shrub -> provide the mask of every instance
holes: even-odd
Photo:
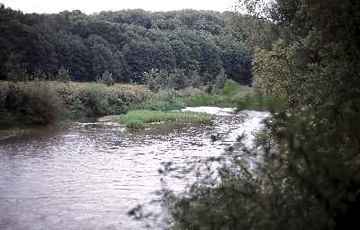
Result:
[[[182,98],[178,96],[176,92],[172,90],[168,90],[170,91],[160,91],[156,94],[153,95],[141,104],[132,106],[131,108],[134,109],[157,110],[161,111],[178,110],[185,107],[185,104]]]
[[[232,80],[226,80],[224,84],[223,90],[223,94],[229,96],[233,95],[240,91],[241,90],[241,86],[236,82]]]
[[[62,116],[65,112],[64,106],[55,89],[41,82],[36,81],[36,82],[16,84],[9,84],[5,97],[4,110],[13,115],[16,119],[21,121],[26,124],[35,124],[44,125],[51,124]]]
[[[8,80],[12,82],[25,81],[29,80],[30,77],[28,73],[27,73],[25,68],[22,68],[18,69],[13,69],[7,73],[7,80]]]
[[[5,103],[7,95],[8,89],[8,85],[6,84],[7,85],[3,84],[0,84],[0,111],[5,110]]]
[[[133,104],[141,104],[147,97],[148,92],[142,86],[133,86],[116,84],[110,87],[92,83],[73,83],[66,87],[58,86],[58,91],[68,107],[70,108],[72,118],[78,118],[82,116],[93,117],[116,114],[121,114],[127,112],[129,106]]]
[[[169,72],[165,70],[150,69],[152,70],[149,72],[145,72],[144,74],[144,78],[145,82],[150,90],[154,92],[158,92],[159,90],[170,89],[180,90],[193,85],[199,86],[199,80],[197,73],[195,72],[190,73],[186,74],[184,69],[176,69],[173,71]]]
[[[86,110],[86,115],[89,117],[94,117],[112,114],[111,111],[112,110],[110,106],[109,99],[110,97],[111,99],[111,92],[108,91],[104,89],[101,86],[93,85],[92,86],[85,88],[82,89],[78,95],[78,96]]]
[[[168,86],[171,90],[172,89],[178,90],[183,89],[187,87],[189,83],[188,78],[185,74],[184,70],[180,69],[175,69],[175,71],[169,74]]]
[[[154,92],[158,92],[161,89],[169,88],[169,76],[168,72],[162,70],[152,69],[151,68],[150,72],[145,72],[144,75],[144,80],[149,89]]]
[[[60,82],[42,81],[34,81],[30,82],[20,82],[14,83],[0,82],[0,123],[5,124],[19,125],[26,124],[48,124],[60,119],[80,119],[84,117],[94,117],[106,115],[119,114],[127,112],[129,106],[133,104],[140,104],[147,98],[149,93],[144,87],[140,86],[123,85],[117,84],[110,87],[93,83],[75,83],[73,82],[65,84]]]
[[[110,86],[114,85],[115,81],[114,83],[114,80],[112,76],[112,73],[108,71],[105,71],[97,81],[103,83],[108,86]]]
[[[68,70],[63,67],[61,67],[58,71],[56,77],[55,76],[56,80],[66,83],[64,82],[69,82],[71,79],[71,77],[69,73],[69,70]]]
[[[221,95],[214,95],[206,94],[203,94],[199,95],[195,95],[184,99],[187,105],[190,106],[221,106],[225,107],[232,106],[232,105],[231,101],[227,98]]]
[[[194,87],[192,88],[197,88],[201,87],[201,86],[203,83],[201,77],[197,71],[193,71],[189,73],[188,72],[187,82],[187,86]]]
[[[223,68],[217,76],[216,75],[215,83],[215,87],[216,91],[218,91],[224,89],[227,77],[226,79],[226,77],[224,69]]]
[[[252,110],[260,110],[274,112],[282,111],[286,109],[287,105],[286,100],[282,98],[273,97],[269,96],[265,96],[258,94],[254,94],[252,95],[248,95],[237,100],[237,110],[249,109]]]

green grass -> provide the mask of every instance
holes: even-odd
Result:
[[[149,94],[146,100],[141,103],[130,105],[129,110],[142,110],[165,111],[179,110],[180,109],[189,106],[207,106],[230,107],[236,107],[240,104],[242,109],[246,109],[247,102],[249,102],[248,98],[255,97],[254,88],[243,86],[238,83],[228,79],[225,83],[224,88],[215,90],[211,93],[207,93],[204,87],[200,89],[196,88],[186,88],[178,91],[172,90],[162,90],[155,94]],[[260,107],[249,103],[249,109],[256,109]]]
[[[225,84],[223,89],[216,90],[215,92],[211,94],[203,93],[199,93],[195,95],[188,96],[183,98],[184,101],[187,106],[208,106],[231,107],[236,107],[243,99],[249,95],[254,95],[254,89],[247,86],[243,86],[238,83],[231,80],[226,80]]]
[[[129,109],[132,110],[147,110],[166,111],[179,110],[185,107],[185,104],[183,100],[183,97],[179,96],[176,91],[172,90],[168,90],[170,91],[159,91],[158,93],[150,95],[149,96],[145,101],[139,104],[135,104],[131,105]]]
[[[94,117],[119,114],[127,112],[130,106],[134,104],[139,104],[146,100],[149,96],[151,94],[145,87],[137,85],[121,84],[115,84],[111,86],[106,86],[105,84],[93,83],[76,83],[72,82],[69,84],[59,84],[56,86],[56,90],[64,101],[71,114],[75,119],[79,117]]]
[[[275,112],[284,111],[287,107],[287,103],[286,99],[280,98],[276,98],[268,96],[264,96],[256,94],[251,94],[253,95],[248,95],[244,97],[237,101],[237,103],[236,107],[238,111],[247,109],[248,110],[266,111]]]
[[[155,94],[151,94],[143,103],[131,105],[129,109],[132,110],[146,110],[165,111],[178,110],[185,107],[190,106],[207,106],[230,107],[236,107],[246,96],[250,95],[254,95],[254,89],[247,86],[243,86],[238,83],[231,80],[227,80],[223,89],[219,89],[215,90],[211,93],[206,93],[205,88],[197,89],[199,88],[186,88],[178,91],[172,90],[162,90]]]
[[[276,98],[268,96],[263,96],[258,93],[253,87],[243,86],[231,80],[227,80],[223,89],[219,90],[212,94],[200,93],[182,98],[184,102],[187,106],[207,106],[230,107],[236,107],[238,111],[243,110],[250,110],[265,111],[276,112],[284,110],[287,106],[287,101],[282,98]]]
[[[161,111],[139,110],[133,110],[124,115],[120,115],[118,118],[118,123],[125,124],[128,128],[133,129],[139,129],[143,128],[148,124],[160,123],[161,124],[173,123],[182,124],[211,124],[211,116],[207,114],[202,113],[184,112],[167,112]]]
[[[247,86],[243,86],[236,82],[232,80],[226,80],[224,87],[222,91],[222,94],[228,96],[234,96],[240,93],[247,94],[252,92],[252,88],[251,88]]]
[[[255,93],[253,88],[241,85],[231,80],[227,80],[223,89],[219,89],[207,94],[205,88],[187,88],[179,91],[171,90],[164,90],[154,94],[143,85],[116,84],[109,86],[92,82],[83,83],[50,81],[33,81],[12,83],[0,80],[0,127],[28,125],[36,124],[44,125],[66,120],[80,120],[87,117],[94,117],[123,114],[130,110],[136,110],[126,118],[127,127],[138,128],[152,122],[167,122],[172,121],[195,123],[199,123],[203,120],[207,120],[204,115],[163,113],[159,112],[178,110],[187,106],[203,106],[236,107],[240,110],[246,109],[259,110],[279,110],[285,103],[281,100],[260,96]],[[139,119],[138,113],[142,114]]]
[[[186,105],[189,106],[211,106],[228,107],[232,107],[234,104],[229,99],[229,98],[222,95],[214,95],[208,94],[205,94],[201,95],[194,95],[196,96],[187,97],[183,99]]]

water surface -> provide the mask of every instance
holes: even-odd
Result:
[[[159,191],[165,186],[175,191],[182,192],[187,184],[194,180],[194,174],[182,169],[186,166],[202,162],[206,158],[220,155],[226,147],[231,145],[242,132],[249,134],[260,127],[260,123],[269,114],[260,112],[246,111],[234,115],[229,109],[222,110],[217,109],[214,126],[179,127],[170,130],[166,128],[135,133],[127,132],[123,127],[108,125],[101,123],[78,123],[66,129],[58,130],[50,128],[34,130],[15,135],[1,136],[0,141],[0,230],[27,230],[58,229],[64,230],[95,229],[99,230],[106,229],[136,230],[141,229],[164,229],[163,224],[135,220],[126,213],[139,204],[146,204],[147,210],[159,212],[159,205],[150,202],[159,198]],[[174,169],[171,177],[164,177],[160,170],[170,162]],[[216,133],[220,139],[214,142],[210,137]],[[187,110],[200,110],[205,113],[204,108],[188,108]]]

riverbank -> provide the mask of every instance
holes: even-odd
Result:
[[[217,89],[210,86],[195,88],[187,88],[180,90],[163,90],[151,95],[147,100],[140,104],[134,105],[129,108],[132,110],[158,110],[162,111],[177,110],[187,107],[196,107],[207,106],[229,108],[236,108],[237,111],[244,110],[269,111],[271,112],[280,111],[286,106],[286,101],[280,98],[274,98],[267,96],[260,95],[254,87],[243,86],[238,83],[231,80],[226,80],[223,88]]]
[[[47,125],[69,120],[80,120],[93,117],[124,113],[128,111],[130,105],[137,104],[144,102],[151,93],[145,87],[140,85],[116,84],[112,86],[108,86],[98,83],[80,83],[70,82],[66,83],[53,81],[32,81],[28,82],[19,82],[15,83],[7,82],[0,82],[0,127],[13,127],[33,125]]]
[[[204,106],[235,107],[239,110],[249,109],[262,111],[267,110],[271,111],[276,109],[282,104],[270,98],[266,98],[256,94],[253,88],[242,86],[235,82],[228,80],[222,89],[213,89],[209,86],[205,86],[198,88],[188,88],[180,90],[175,90],[171,89],[154,92],[150,91],[145,85],[117,84],[110,86],[100,83],[83,83],[50,81],[8,82],[0,82],[0,127],[3,129],[10,129],[14,127],[24,127],[36,125],[44,126],[51,124],[60,124],[69,121],[81,121],[104,116],[125,114],[130,111],[136,110],[147,111],[155,111],[164,112],[181,109],[190,106]],[[146,113],[146,117],[149,118],[148,114],[155,114],[157,118],[158,113]],[[143,122],[129,122],[133,124],[138,124]],[[160,116],[165,119],[168,116]],[[182,113],[177,116],[183,117]],[[199,120],[195,117],[195,121]]]

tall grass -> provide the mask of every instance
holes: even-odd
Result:
[[[177,91],[171,90],[162,90],[155,94],[151,94],[143,103],[138,104],[134,104],[129,108],[132,110],[148,110],[165,111],[178,110],[185,107],[186,105],[183,99],[184,98],[180,96]]]
[[[0,126],[17,123],[24,124],[37,124],[44,125],[52,123],[60,119],[80,119],[86,117],[95,117],[125,113],[129,110],[136,110],[167,111],[178,110],[187,106],[207,106],[236,107],[240,110],[244,109],[263,110],[279,110],[285,103],[281,100],[257,95],[252,88],[240,85],[233,81],[227,80],[224,85],[224,89],[218,89],[208,94],[205,89],[188,88],[181,90],[162,90],[155,94],[148,90],[145,86],[117,84],[110,86],[104,84],[92,83],[83,83],[47,81],[37,81],[10,83],[8,82],[0,82]]]
[[[187,106],[208,106],[231,107],[236,107],[239,101],[243,99],[247,95],[253,94],[253,89],[249,87],[241,85],[231,80],[227,80],[225,83],[224,88],[215,90],[212,92],[207,92],[206,87],[200,88],[194,88],[190,87],[180,90],[161,90],[155,94],[151,94],[143,103],[139,104],[134,104],[129,108],[132,110],[154,110],[165,111],[178,110]]]
[[[135,110],[133,111],[129,111],[127,114],[118,116],[118,121],[123,124],[125,124],[128,128],[135,129],[144,128],[146,124],[155,123],[163,123],[192,124],[211,124],[211,116],[207,114],[202,113],[184,112],[165,112],[161,111],[139,110]]]
[[[215,91],[216,92],[212,94],[202,93],[183,98],[186,105],[191,106],[209,106],[232,107],[236,107],[238,111],[241,110],[249,110],[268,111],[273,112],[280,111],[284,110],[287,106],[287,101],[282,98],[277,98],[268,96],[264,96],[260,94],[253,88],[247,86],[243,86],[238,83],[231,80],[227,80],[224,85],[223,89]]]
[[[0,125],[15,124],[34,124],[45,125],[53,123],[61,119],[80,119],[84,117],[94,117],[106,115],[125,113],[131,104],[140,104],[148,97],[149,93],[144,87],[140,86],[126,85],[116,84],[109,87],[103,84],[89,83],[68,83],[45,81],[32,81],[30,82],[20,82],[14,83],[4,82],[0,82]]]
[[[253,88],[247,86],[243,86],[238,83],[231,80],[226,80],[223,89],[218,89],[210,93],[206,93],[203,91],[195,95],[184,97],[184,102],[189,106],[210,106],[231,107],[236,107],[239,101],[248,95],[254,94]]]
[[[4,119],[10,119],[10,121],[26,124],[33,124],[46,125],[52,123],[63,116],[66,110],[62,100],[54,89],[43,82],[36,81],[31,84],[25,83],[8,83],[0,85],[1,91],[0,110],[4,116],[2,116],[0,123],[5,123]]]
[[[238,111],[241,110],[246,110],[244,109],[251,110],[266,111],[275,112],[284,111],[287,107],[287,102],[285,99],[281,98],[277,98],[268,96],[264,96],[259,94],[251,94],[253,95],[248,95],[238,100],[236,106]]]
[[[71,112],[72,118],[85,117],[95,117],[107,115],[125,113],[132,104],[140,104],[151,94],[143,86],[131,85],[115,84],[111,86],[107,86],[103,84],[89,83],[72,83],[70,84],[56,84],[57,91]]]

